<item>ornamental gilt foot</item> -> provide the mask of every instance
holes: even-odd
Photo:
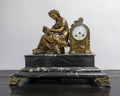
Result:
[[[103,86],[104,87],[110,87],[109,76],[107,76],[103,78],[97,78],[94,80],[96,84],[97,83],[99,85]]]
[[[11,76],[10,85],[17,85],[21,80],[21,78],[13,76]]]

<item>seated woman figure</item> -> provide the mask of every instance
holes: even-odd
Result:
[[[33,54],[37,54],[48,53],[46,54],[53,53],[60,54],[61,52],[60,48],[68,45],[69,27],[68,29],[68,26],[67,21],[63,18],[62,18],[57,10],[52,10],[48,13],[50,17],[56,21],[56,22],[52,27],[52,28],[45,27],[44,25],[43,30],[44,33],[46,33],[42,36],[37,48],[35,49],[33,49]]]

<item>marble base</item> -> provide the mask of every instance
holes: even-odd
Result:
[[[67,79],[71,78],[83,79],[88,79],[94,81],[99,84],[103,86],[109,86],[110,84],[108,78],[109,78],[106,73],[102,72],[99,68],[95,67],[94,62],[94,55],[92,54],[59,54],[40,54],[38,55],[25,55],[25,68],[22,69],[18,72],[14,74],[13,75],[11,79],[11,85],[14,85],[18,83],[21,79],[22,78],[41,78],[39,79],[47,78],[62,79],[67,78]]]
[[[106,73],[102,72],[99,68],[95,67],[25,67],[27,68],[23,68],[20,72],[19,70],[19,73],[15,73],[14,75],[15,77],[19,77],[34,78],[63,78],[61,79],[66,78],[81,78],[79,79],[85,78],[83,79],[92,78],[99,78],[97,77],[101,78],[107,76]]]
[[[25,55],[25,67],[94,67],[94,54],[58,54],[60,55],[56,54],[41,54],[37,55]]]

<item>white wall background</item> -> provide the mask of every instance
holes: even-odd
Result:
[[[96,66],[102,69],[120,69],[120,0],[0,0],[0,69],[20,69],[24,67],[24,55],[27,54],[31,54],[33,49],[36,47],[42,34],[42,29],[43,25],[50,27],[54,24],[54,21],[49,17],[47,13],[52,9],[56,9],[60,11],[62,17],[63,16],[68,21],[69,25],[70,26],[73,22],[73,21],[78,19],[79,17],[83,17],[84,19],[84,23],[88,25],[90,29],[91,35],[91,51],[96,54],[96,61],[95,59]]]

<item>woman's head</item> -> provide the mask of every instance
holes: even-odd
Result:
[[[54,9],[50,11],[48,12],[50,13],[48,13],[50,17],[56,20],[59,16],[60,17],[59,11]]]

